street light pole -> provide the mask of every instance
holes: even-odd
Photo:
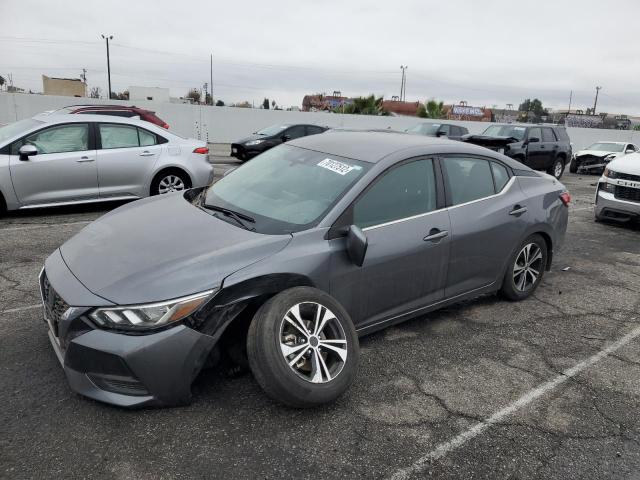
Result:
[[[101,38],[105,39],[106,43],[107,60],[108,78],[108,98],[111,99],[112,97],[111,83],[110,72],[110,64],[109,45],[109,41],[113,39],[113,35],[106,36],[103,33]]]
[[[405,70],[409,67],[405,65],[401,65],[400,67],[402,71],[401,85],[400,96],[400,101],[404,101],[405,96],[406,84],[406,77]]]
[[[602,88],[601,86],[596,86],[596,94],[594,102],[593,112],[591,113],[594,115],[596,115],[596,109],[598,97],[599,90],[603,89]]]

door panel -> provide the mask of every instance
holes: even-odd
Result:
[[[138,129],[134,126],[119,124],[98,124],[98,130],[101,148],[97,152],[97,159],[98,177],[100,197],[133,196],[145,196],[149,195],[148,186],[151,173],[162,152],[162,145],[153,145],[155,136],[143,129]]]
[[[10,159],[10,172],[15,192],[22,205],[33,205],[51,203],[89,200],[98,198],[98,190],[96,161],[96,151],[90,148],[88,124],[73,123],[51,127],[32,134],[13,144]],[[19,159],[18,150],[22,144],[35,145],[39,153],[23,161]]]
[[[527,203],[515,177],[511,177],[501,194],[449,209],[451,224],[451,252],[445,294],[449,298],[500,281],[508,258],[521,240],[526,230],[528,213],[513,215],[509,214],[517,206],[526,208]]]
[[[548,158],[547,148],[542,140],[542,130],[538,127],[530,128],[528,135],[528,138],[536,137],[540,141],[528,143],[527,148],[527,158],[526,165],[534,169],[540,169],[545,168]]]

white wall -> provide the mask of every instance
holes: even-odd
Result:
[[[335,127],[360,128],[391,128],[401,130],[417,123],[419,119],[408,117],[386,117],[334,114],[318,112],[295,112],[225,107],[219,107],[153,102],[139,100],[131,101],[102,100],[89,98],[77,99],[65,97],[24,94],[11,94],[2,92],[0,96],[0,124],[8,123],[35,115],[41,112],[79,103],[136,105],[154,111],[170,125],[170,129],[183,136],[199,138],[214,143],[230,143],[257,130],[276,123],[310,123]],[[640,145],[640,131],[605,130],[580,128],[567,128],[575,152],[598,140],[629,141]],[[470,133],[481,133],[489,124],[485,122],[456,122],[450,122],[467,127]]]
[[[130,102],[138,102],[142,100],[146,101],[150,97],[156,102],[170,102],[170,89],[166,88],[154,87],[130,86],[128,90]]]

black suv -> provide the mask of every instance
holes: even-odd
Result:
[[[247,160],[273,147],[290,140],[310,135],[319,134],[325,132],[328,128],[323,126],[300,124],[278,124],[260,130],[247,137],[232,143],[231,148],[231,156],[235,157],[242,161]]]
[[[462,137],[462,141],[484,146],[504,154],[536,170],[543,170],[557,178],[562,176],[566,163],[571,159],[572,149],[569,137],[564,127],[556,126],[530,125],[513,125],[491,125],[480,135],[466,135]]]

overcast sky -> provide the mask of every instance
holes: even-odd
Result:
[[[133,85],[170,87],[173,96],[184,96],[189,89],[209,81],[209,55],[213,53],[214,98],[230,102],[246,100],[258,103],[266,96],[284,106],[301,105],[303,94],[339,90],[350,97],[372,93],[389,98],[400,93],[400,64],[407,65],[407,100],[441,99],[449,103],[465,100],[471,105],[503,108],[508,102],[516,106],[526,97],[538,97],[551,108],[567,108],[570,90],[574,90],[572,109],[592,107],[596,85],[602,86],[597,111],[640,115],[639,0],[539,0],[535,2],[512,0],[399,0],[379,2],[371,0],[312,0],[229,1],[193,0],[171,1],[144,0],[72,1],[0,0],[0,75],[13,74],[13,85],[41,92],[41,75],[76,78],[86,67],[89,86],[99,86],[106,93],[106,51],[100,33],[112,34],[111,61],[113,91],[122,91]]]

